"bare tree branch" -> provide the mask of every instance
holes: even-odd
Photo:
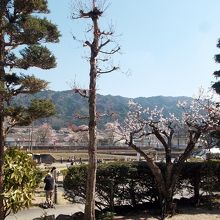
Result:
[[[111,36],[115,33],[113,31],[109,31],[107,32],[103,31],[99,33],[101,34],[99,35],[109,36]]]
[[[99,50],[103,47],[107,45],[109,42],[110,44],[110,39],[109,39],[103,43],[99,46]]]
[[[80,94],[82,97],[89,98],[89,90],[83,89],[79,89],[75,88],[74,91],[76,93]]]
[[[87,46],[92,47],[92,45],[89,41],[85,41],[85,44],[84,42],[83,46]]]
[[[114,49],[113,48],[110,52],[104,51],[99,50],[101,51],[99,51],[100,53],[112,55],[118,52],[118,51],[122,48],[118,47]]]
[[[110,73],[119,69],[119,67],[113,67],[112,69],[104,71],[97,71],[98,75],[109,73]]]

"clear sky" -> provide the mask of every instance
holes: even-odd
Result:
[[[122,54],[114,58],[114,62],[120,65],[122,71],[102,76],[98,81],[98,93],[105,95],[109,94],[130,97],[147,97],[160,95],[169,96],[193,96],[198,91],[199,87],[208,88],[215,79],[212,74],[214,71],[220,69],[220,64],[216,64],[214,60],[214,55],[220,52],[216,45],[217,41],[220,36],[220,0],[117,0],[108,0],[111,4],[103,17],[103,21],[106,25],[113,24],[116,32],[121,36],[117,39],[122,48]],[[82,27],[86,20],[71,20],[71,3],[75,0],[65,0],[59,1],[53,0],[49,0],[49,8],[51,12],[48,16],[50,20],[57,24],[62,36],[59,44],[49,45],[53,52],[57,58],[57,68],[46,71],[32,70],[37,76],[50,82],[50,89],[58,91],[67,90],[71,89],[75,80],[80,87],[87,88],[89,73],[89,64],[82,58],[88,49],[87,47],[82,47],[78,42],[74,41],[72,35],[76,35],[79,38],[84,38],[85,34]],[[123,71],[131,70],[129,75],[124,74]]]

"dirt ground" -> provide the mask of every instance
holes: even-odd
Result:
[[[174,216],[170,217],[167,217],[166,220],[208,220],[220,220],[220,209],[212,209],[212,210],[197,208],[189,208],[191,209],[180,210],[179,213]],[[134,213],[134,214],[123,216],[117,216],[113,219],[122,220],[159,220],[160,218],[160,216],[153,216],[148,213]]]

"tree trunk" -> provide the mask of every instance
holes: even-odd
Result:
[[[171,185],[172,186],[167,186],[165,191],[163,192],[158,192],[160,193],[159,197],[160,196],[161,214],[161,220],[162,220],[163,218],[164,220],[168,213],[169,214],[174,215],[175,213],[176,208],[176,204],[174,203],[173,202],[173,186]]]
[[[137,206],[137,204],[135,196],[135,188],[134,190],[135,185],[133,180],[131,180],[131,182],[129,186],[129,190],[131,201],[132,206],[135,207]]]
[[[199,192],[200,188],[200,184],[201,180],[200,173],[197,172],[194,177],[193,185],[194,189],[194,201],[197,206],[199,203],[199,199],[200,195]]]
[[[89,145],[88,152],[89,156],[88,167],[87,186],[86,191],[86,195],[85,216],[85,220],[91,220],[95,219],[95,195],[96,175],[97,163],[97,159],[96,132],[96,74],[94,74],[95,69],[94,64],[96,62],[93,62],[94,58],[92,56],[91,62],[90,83],[89,105],[89,116],[90,120],[89,121]]]
[[[152,166],[150,168],[155,179],[155,183],[156,183],[159,195],[161,208],[161,219],[163,219],[165,218],[167,214],[174,214],[175,210],[175,204],[173,204],[173,194],[174,188],[176,184],[176,177],[172,178],[172,173],[173,171],[168,169],[172,169],[172,167],[167,168],[168,172],[164,174],[164,177],[162,172],[158,172],[158,167],[156,168]]]
[[[5,219],[3,200],[4,198],[3,192],[4,194],[3,181],[3,174],[4,154],[4,144],[5,140],[4,135],[4,129],[3,125],[4,119],[4,82],[3,78],[5,74],[4,67],[4,44],[3,29],[2,24],[3,26],[3,21],[2,19],[5,12],[6,5],[6,1],[4,0],[0,0],[0,218],[1,220]]]
[[[111,180],[110,185],[110,200],[109,198],[110,202],[110,208],[111,212],[114,212],[114,194],[115,196],[114,187],[114,181]]]
[[[3,192],[4,194],[3,181],[3,172],[4,156],[4,142],[3,121],[4,121],[3,110],[4,110],[3,105],[2,99],[1,98],[0,105],[0,219],[3,220],[5,218],[4,213],[4,208],[3,201],[4,197]]]
[[[87,186],[86,191],[86,201],[84,219],[87,220],[95,220],[95,193],[96,179],[97,161],[97,157],[96,134],[96,88],[97,70],[96,66],[97,66],[96,58],[98,54],[99,29],[98,26],[98,17],[95,17],[91,20],[93,20],[94,28],[93,37],[93,42],[91,46],[90,67],[90,75],[89,98],[89,147],[88,152],[89,156],[88,167]]]
[[[173,215],[175,214],[176,206],[173,202],[173,189],[174,191],[172,184],[170,185],[166,185],[166,189],[165,192],[160,192],[160,196],[161,212],[161,219],[164,219],[168,213],[169,214]]]

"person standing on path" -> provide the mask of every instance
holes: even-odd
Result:
[[[55,186],[55,179],[54,175],[56,170],[56,167],[53,167],[49,173],[48,173],[44,179],[45,186],[44,188],[46,196],[46,203],[50,208],[54,207],[53,202],[53,197]]]

